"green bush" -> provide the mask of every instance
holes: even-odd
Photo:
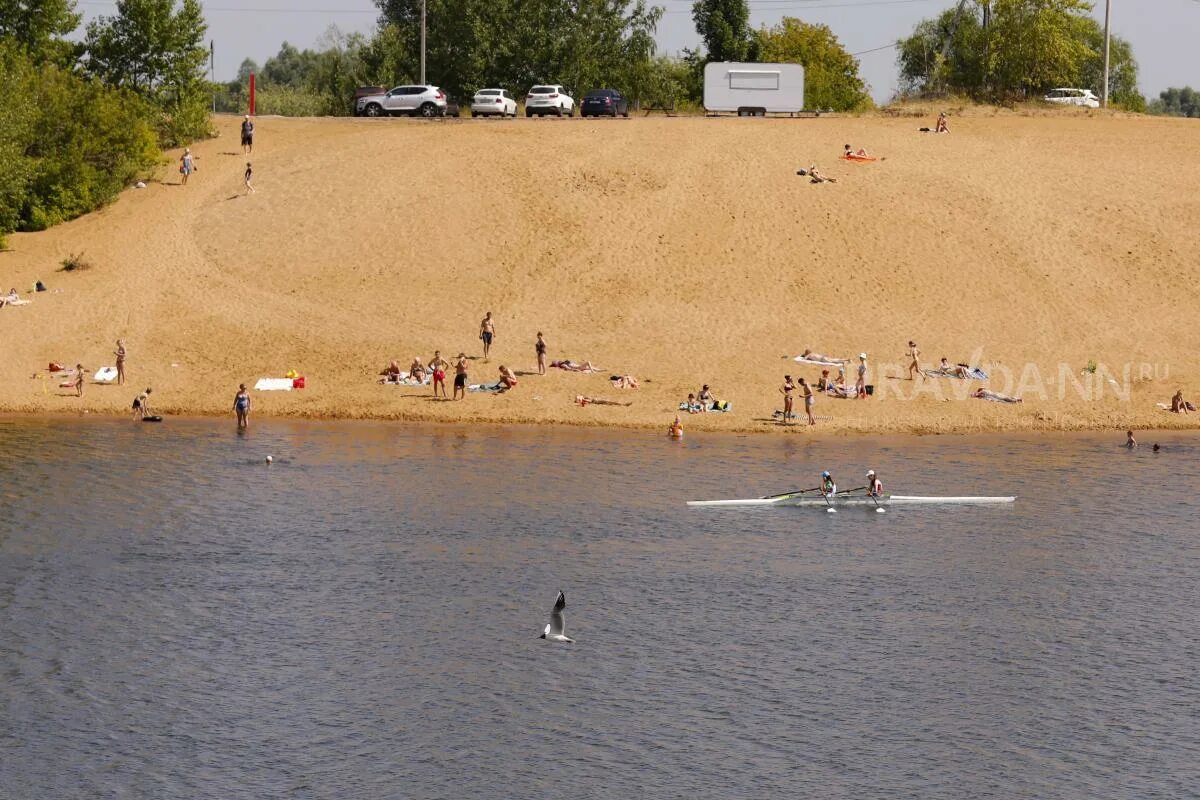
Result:
[[[271,86],[256,92],[256,114],[294,117],[324,116],[329,110],[329,99],[321,94],[309,90],[280,86]]]

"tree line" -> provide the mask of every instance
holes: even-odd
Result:
[[[955,93],[986,100],[1019,100],[1039,97],[1051,88],[1066,87],[1091,89],[1098,95],[1102,94],[1104,29],[1090,14],[1094,5],[1084,0],[969,0],[919,23],[911,35],[897,42],[902,94],[929,95]],[[1113,35],[1110,45],[1109,102],[1130,111],[1144,112],[1147,103],[1138,89],[1138,66],[1128,41]]]
[[[114,15],[100,17],[84,28],[82,40],[69,38],[81,27],[74,0],[0,0],[0,247],[5,234],[17,230],[40,230],[90,211],[110,201],[133,180],[150,174],[161,162],[160,148],[175,146],[209,134],[209,86],[204,80],[206,27],[198,0],[118,0]]]

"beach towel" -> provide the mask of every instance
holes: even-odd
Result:
[[[102,367],[94,376],[94,381],[98,383],[107,383],[116,380],[118,373],[116,367]]]
[[[294,380],[290,378],[260,378],[256,383],[254,387],[255,391],[291,391],[294,387]]]
[[[497,393],[501,391],[504,386],[498,382],[493,384],[472,384],[467,387],[468,391],[475,392],[488,392]]]
[[[724,402],[716,401],[707,410],[711,412],[725,413],[731,410],[731,404],[727,401]],[[691,406],[685,400],[678,405],[678,410],[685,411],[692,413],[703,413],[704,409],[702,405],[698,404]]]
[[[849,154],[845,154],[840,158],[843,160],[861,162],[875,162],[879,160],[879,158],[871,156],[863,156],[851,153]]]
[[[432,373],[427,373],[423,381],[418,381],[414,378],[412,378],[409,372],[401,372],[394,378],[388,376],[386,380],[380,382],[386,385],[394,385],[413,386],[430,385],[432,382]]]
[[[843,359],[833,358],[826,360],[819,360],[797,355],[793,360],[798,363],[810,364],[820,366],[826,366],[839,367],[850,362],[850,359]]]
[[[965,379],[986,380],[990,377],[987,372],[980,368],[967,367],[964,365],[957,365],[964,367],[966,373],[966,377],[960,376],[954,369],[946,370],[939,368],[921,370],[924,374],[930,377],[943,377],[959,379]]]

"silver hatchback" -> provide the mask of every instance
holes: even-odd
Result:
[[[396,87],[382,94],[365,96],[358,99],[356,109],[357,115],[375,117],[402,114],[427,117],[443,116],[446,110],[447,102],[445,94],[436,86],[426,85],[406,85]]]

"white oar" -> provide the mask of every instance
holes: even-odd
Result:
[[[821,493],[827,504],[827,513],[837,513],[836,509],[833,507],[829,496],[824,493],[823,488]]]

